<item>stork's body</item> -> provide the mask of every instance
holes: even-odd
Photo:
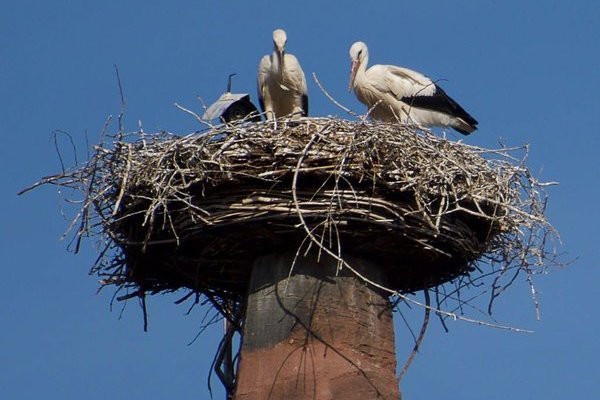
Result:
[[[300,64],[294,55],[285,53],[285,46],[287,39],[285,31],[278,29],[273,32],[274,51],[272,55],[265,55],[259,64],[258,77],[258,92],[260,105],[268,120],[289,116],[296,117],[308,115],[308,103],[306,79]]]
[[[391,122],[397,121],[427,127],[434,126],[451,127],[461,133],[467,135],[477,129],[478,122],[469,114],[441,88],[423,74],[406,68],[390,65],[374,65],[367,69],[368,59],[368,47],[362,42],[355,42],[350,49],[350,55],[352,63],[350,86],[354,91],[358,99],[370,109],[370,116],[374,119]]]

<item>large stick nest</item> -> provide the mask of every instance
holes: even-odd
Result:
[[[487,150],[455,142],[394,124],[372,124],[325,118],[312,118],[292,123],[258,123],[221,126],[181,138],[165,132],[149,135],[141,132],[104,138],[84,165],[44,181],[75,188],[85,193],[78,236],[100,235],[107,243],[93,270],[103,277],[103,281],[134,289],[136,295],[186,288],[218,300],[220,304],[239,301],[245,293],[254,258],[285,246],[297,249],[300,256],[311,247],[338,259],[342,268],[353,268],[343,257],[351,255],[378,261],[388,272],[386,287],[401,294],[435,286],[451,281],[469,284],[483,276],[495,276],[491,296],[504,290],[497,280],[509,271],[531,273],[534,266],[544,265],[546,237],[552,231],[544,216],[545,200],[541,186],[515,154],[524,149]],[[480,259],[487,267],[477,268]]]

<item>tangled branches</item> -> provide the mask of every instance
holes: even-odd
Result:
[[[234,321],[235,310],[246,290],[253,258],[282,246],[295,246],[299,255],[310,246],[337,258],[341,268],[352,268],[345,255],[367,257],[385,267],[389,279],[383,288],[400,295],[435,287],[438,304],[460,299],[460,289],[489,279],[487,287],[493,301],[522,271],[529,275],[541,271],[555,255],[548,242],[555,234],[544,216],[546,200],[542,186],[523,164],[527,148],[489,150],[450,141],[398,125],[361,123],[329,118],[312,118],[278,125],[263,123],[228,125],[181,137],[164,132],[150,135],[141,132],[113,137],[111,143],[95,145],[93,154],[84,165],[40,182],[75,188],[86,196],[78,220],[76,237],[99,236],[107,243],[92,271],[101,276],[103,284],[114,284],[134,290],[128,297],[186,288],[207,296],[222,313]]]

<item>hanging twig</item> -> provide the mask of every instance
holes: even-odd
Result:
[[[431,304],[429,292],[426,288],[424,291],[425,303],[424,318],[419,335],[415,342],[415,344],[411,353],[404,365],[398,376],[398,381],[401,382],[404,376],[408,370],[420,348],[425,336],[427,329],[429,321],[431,309]]]

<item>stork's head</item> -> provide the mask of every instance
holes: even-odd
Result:
[[[351,72],[349,86],[349,92],[355,85],[355,81],[357,72],[360,67],[367,62],[368,56],[368,50],[367,45],[363,42],[356,42],[350,47],[349,53],[351,60]]]
[[[273,37],[274,47],[275,51],[279,54],[283,54],[285,49],[285,47],[287,40],[287,36],[285,31],[281,29],[276,29],[278,30],[273,31]]]

